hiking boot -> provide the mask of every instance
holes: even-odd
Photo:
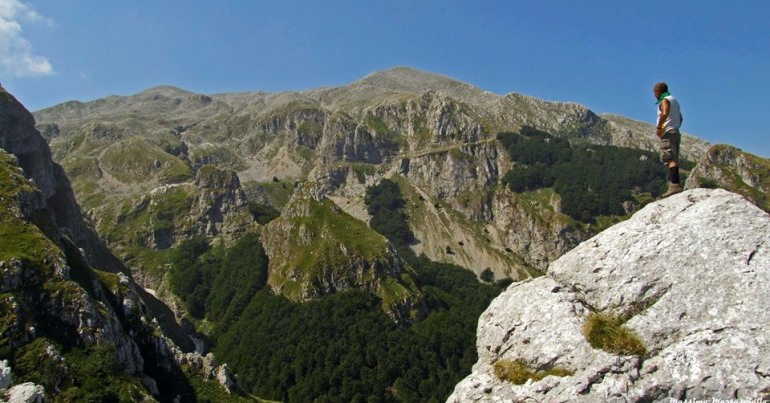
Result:
[[[683,191],[681,184],[669,183],[669,186],[667,191],[660,197],[665,198],[675,194],[680,193]]]

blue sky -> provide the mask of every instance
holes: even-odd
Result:
[[[86,101],[110,95],[129,95],[163,83],[202,93],[299,90],[348,84],[370,73],[395,66],[409,66],[458,79],[499,94],[516,92],[548,100],[579,102],[598,113],[613,113],[648,122],[656,118],[652,87],[656,81],[668,81],[672,93],[680,99],[685,117],[684,130],[714,143],[727,143],[764,157],[770,157],[770,1],[529,1],[441,1],[425,0],[365,1],[259,1],[143,0],[121,1],[87,0],[0,0],[0,82],[32,111],[70,100]]]

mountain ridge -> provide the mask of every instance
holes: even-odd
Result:
[[[410,68],[400,67],[370,74],[346,86],[282,93],[255,92],[211,95],[195,94],[169,86],[156,87],[128,97],[112,97],[83,104],[66,104],[36,112],[39,130],[48,138],[56,160],[63,162],[86,209],[96,215],[121,216],[105,203],[105,192],[138,198],[158,187],[190,181],[201,167],[211,164],[236,173],[247,196],[270,203],[288,199],[286,195],[276,198],[268,193],[291,193],[291,189],[279,190],[273,184],[287,185],[297,181],[318,181],[324,195],[338,198],[341,209],[360,204],[364,188],[393,175],[408,176],[435,203],[447,202],[463,216],[490,220],[495,213],[499,224],[515,222],[531,227],[524,222],[545,214],[547,223],[560,215],[543,210],[550,201],[515,219],[501,219],[510,213],[492,207],[521,204],[495,201],[501,189],[496,190],[483,201],[470,194],[494,185],[511,167],[495,137],[499,132],[517,132],[528,125],[578,144],[616,144],[655,151],[650,125],[607,121],[579,104],[549,102],[518,94],[497,95],[451,78]],[[492,239],[463,224],[465,236],[450,243],[470,241],[475,245],[492,245],[485,253],[446,253],[447,233],[414,248],[434,259],[468,265],[470,256],[485,256],[472,267],[477,274],[488,268],[500,275],[529,272],[525,264],[540,267],[574,244],[577,232],[562,224],[543,231],[538,223],[531,232],[542,235],[537,242],[557,238],[558,248],[536,246],[506,230],[486,229],[504,239]],[[707,142],[694,141],[683,152],[695,158],[706,152]],[[462,194],[468,200],[477,212],[457,203]],[[521,257],[533,250],[539,250],[537,259]],[[502,267],[509,261],[519,262],[514,269]],[[459,228],[454,223],[432,228]],[[513,253],[511,261],[497,257]],[[417,227],[417,233],[430,234]],[[513,242],[515,249],[503,244]]]
[[[130,104],[134,101],[147,101],[155,97],[154,101],[161,101],[165,97],[178,104],[192,104],[191,99],[210,99],[223,102],[222,109],[231,108],[230,113],[243,113],[243,109],[258,107],[270,110],[279,109],[294,102],[306,103],[313,107],[338,111],[342,110],[362,112],[367,109],[400,102],[422,96],[426,92],[437,92],[473,106],[476,114],[484,116],[484,120],[496,120],[490,113],[497,115],[508,109],[535,103],[538,107],[547,106],[558,109],[563,108],[590,111],[587,107],[577,103],[544,101],[535,97],[514,92],[503,95],[498,95],[453,78],[408,67],[396,67],[371,73],[360,79],[343,86],[318,88],[299,91],[274,92],[256,91],[213,94],[209,95],[193,93],[177,87],[165,85],[156,86],[129,96],[111,96],[87,102],[72,101],[36,111],[35,116],[43,124],[61,115],[60,110],[74,102],[80,102],[81,109],[95,109],[91,114],[82,118],[98,116],[98,107],[114,106]],[[637,126],[630,131],[635,138],[642,138],[643,149],[654,150],[654,143],[647,138],[652,131],[652,126],[643,122],[631,121],[632,126],[643,125],[645,134]],[[696,160],[705,153],[707,143],[685,133],[685,139],[689,139],[692,150],[682,149],[689,159]],[[488,122],[499,130],[516,128],[515,120],[507,116],[506,121]],[[623,129],[627,129],[625,123],[615,121]],[[619,115],[601,114],[610,117]],[[186,105],[173,105],[182,108]]]

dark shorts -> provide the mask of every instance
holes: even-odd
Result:
[[[671,162],[675,162],[678,163],[679,159],[679,154],[681,135],[677,128],[666,132],[659,142],[660,158],[661,162],[667,164]]]

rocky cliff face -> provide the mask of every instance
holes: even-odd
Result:
[[[687,180],[685,188],[689,189],[701,187],[711,188],[720,187],[742,195],[765,211],[770,212],[770,165],[770,160],[761,158],[742,151],[734,147],[726,145],[717,145],[710,148],[706,154],[698,163],[691,173]]]
[[[270,259],[268,283],[274,291],[296,301],[302,301],[328,294],[353,289],[364,289],[380,297],[383,302],[383,310],[397,322],[408,322],[421,319],[425,313],[421,294],[404,263],[387,240],[361,222],[348,215],[328,199],[319,194],[316,186],[310,182],[298,189],[280,217],[269,223],[263,233],[265,251]]]
[[[0,88],[0,198],[0,359],[5,365],[3,384],[24,383],[24,388],[9,388],[9,399],[20,393],[34,392],[29,396],[67,397],[74,400],[131,398],[138,400],[195,396],[180,368],[181,353],[170,340],[165,338],[146,305],[143,290],[127,275],[119,271],[123,267],[86,225],[62,169],[51,160],[48,146],[34,127],[32,116],[9,94]],[[93,383],[98,373],[98,384]]]
[[[155,266],[156,260],[144,261],[142,252],[149,250],[164,253],[180,242],[193,237],[202,236],[212,240],[219,239],[229,244],[247,232],[256,231],[258,226],[249,212],[246,197],[235,172],[222,170],[212,165],[205,165],[199,169],[194,180],[186,183],[163,185],[142,194],[92,209],[89,213],[99,232],[112,250],[128,264],[134,277],[144,288],[157,289],[165,274]]]
[[[123,371],[136,376],[142,376],[143,360],[138,344],[128,336],[119,318],[140,323],[145,320],[137,294],[130,291],[127,277],[119,315],[109,298],[117,298],[89,268],[80,249],[56,227],[53,213],[46,208],[45,195],[17,170],[15,158],[0,150],[0,180],[3,185],[3,199],[0,205],[0,231],[3,241],[0,251],[0,266],[3,320],[0,331],[3,338],[3,359],[11,359],[14,365],[23,361],[20,352],[42,348],[44,365],[54,365],[57,381],[49,381],[46,387],[65,387],[73,369],[61,362],[62,346],[68,349],[75,346],[111,345]],[[103,278],[112,278],[116,274],[104,273]]]
[[[121,265],[99,240],[97,235],[88,227],[82,217],[68,178],[61,166],[53,162],[50,149],[35,127],[35,121],[31,113],[24,108],[12,95],[0,87],[0,148],[16,157],[26,176],[31,179],[42,193],[46,205],[54,214],[57,226],[66,229],[75,242],[83,247],[89,259],[93,264],[115,271],[119,270]]]
[[[770,345],[764,332],[770,321],[764,298],[770,290],[770,216],[737,195],[723,190],[695,189],[646,206],[627,221],[614,226],[578,246],[550,265],[546,276],[514,284],[491,304],[479,320],[477,345],[479,357],[472,374],[459,384],[448,401],[663,401],[674,399],[753,399],[770,397]],[[640,355],[620,355],[592,347],[583,335],[585,321],[592,312],[624,319],[624,326],[638,334],[647,351]],[[492,367],[502,361],[522,362],[537,371],[557,367],[570,371],[568,375],[531,379],[519,385],[498,379]]]

